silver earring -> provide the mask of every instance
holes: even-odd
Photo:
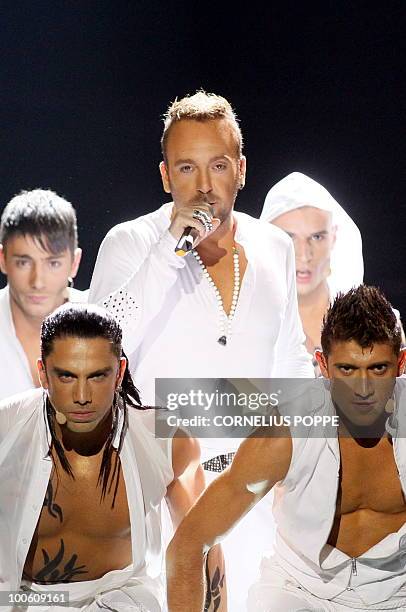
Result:
[[[68,288],[73,288],[74,286],[74,281],[72,277],[68,277]]]

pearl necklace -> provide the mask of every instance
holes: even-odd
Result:
[[[239,258],[237,248],[233,245],[233,268],[234,280],[232,301],[229,316],[225,312],[221,295],[196,249],[193,249],[192,252],[202,270],[203,274],[207,279],[210,285],[214,290],[216,297],[219,311],[220,325],[220,336],[217,341],[220,344],[224,346],[227,344],[227,337],[229,337],[231,332],[231,324],[235,313],[240,287],[240,277]]]

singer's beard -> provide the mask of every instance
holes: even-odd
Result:
[[[213,218],[216,218],[220,220],[219,228],[225,221],[228,221],[232,214],[239,189],[240,181],[236,181],[233,187],[232,195],[230,199],[231,203],[228,207],[223,205],[223,201],[216,197],[214,193],[208,194],[203,194],[199,200],[195,198],[190,200],[186,205],[191,207],[196,206],[200,203],[208,204],[210,205],[210,200],[214,200],[214,204],[210,206]]]

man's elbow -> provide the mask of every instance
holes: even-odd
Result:
[[[182,524],[168,545],[166,553],[166,559],[167,571],[170,573],[172,569],[181,565],[191,567],[194,565],[198,566],[203,563],[205,548],[204,543],[196,535],[185,529],[182,529]]]

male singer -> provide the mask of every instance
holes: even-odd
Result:
[[[236,117],[228,101],[219,96],[199,91],[194,95],[171,103],[164,119],[160,170],[164,191],[172,195],[173,201],[146,215],[114,227],[107,235],[100,248],[91,284],[89,300],[106,306],[117,317],[124,330],[124,345],[144,403],[154,404],[154,378],[291,377],[314,376],[310,359],[303,344],[304,336],[298,314],[295,279],[295,263],[293,246],[288,236],[278,228],[233,210],[237,192],[245,186],[246,160],[242,153],[242,134]],[[206,440],[212,448],[202,443],[203,458],[219,456],[211,463],[220,470],[228,462],[224,454],[234,449],[225,440]],[[197,235],[193,251],[181,258],[174,249],[187,228],[193,228]]]
[[[166,112],[162,143],[163,160],[160,169],[164,191],[172,194],[173,200],[153,212],[117,226],[108,233],[100,248],[90,288],[90,301],[102,303],[117,315],[124,327],[125,344],[144,402],[152,404],[154,400],[154,379],[160,377],[299,377],[312,375],[310,361],[302,344],[304,338],[298,314],[295,286],[295,265],[293,247],[285,232],[233,209],[238,190],[245,186],[246,160],[242,153],[242,135],[235,115],[229,103],[222,97],[200,91],[194,95],[174,102]],[[193,251],[184,257],[175,254],[175,247],[187,227],[193,227],[198,234]]]

